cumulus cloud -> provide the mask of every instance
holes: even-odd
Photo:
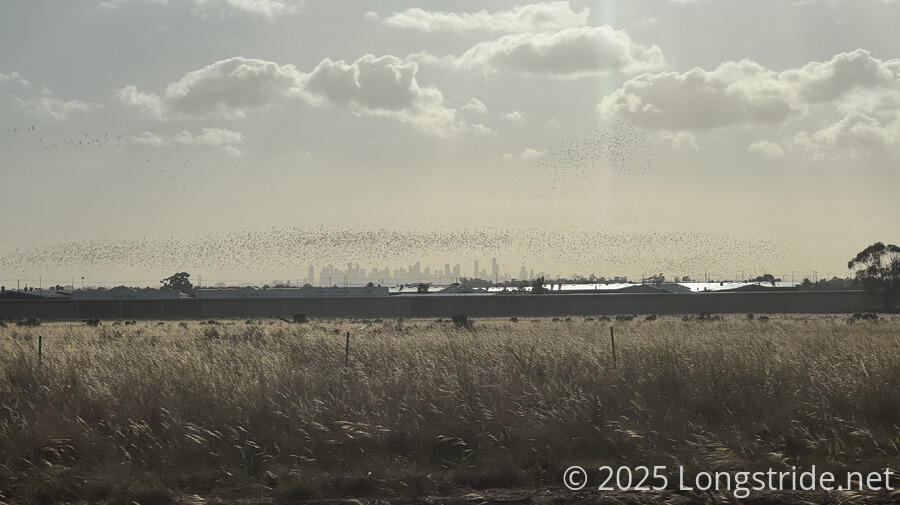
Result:
[[[486,105],[479,100],[473,96],[466,104],[461,107],[461,110],[466,111],[472,112],[478,114],[485,114],[488,110]]]
[[[525,119],[523,114],[519,111],[513,110],[501,116],[501,119],[508,122],[519,124],[523,123]]]
[[[778,123],[806,112],[810,107],[821,104],[835,104],[861,91],[869,92],[882,89],[900,89],[900,59],[884,61],[873,57],[868,51],[860,49],[852,52],[837,54],[827,62],[812,62],[803,66],[778,72],[764,67],[750,60],[724,63],[709,71],[697,67],[684,73],[674,72],[646,73],[629,80],[613,93],[603,98],[597,108],[605,115],[619,115],[645,127],[667,129],[707,129],[745,123]]]
[[[418,67],[417,62],[406,62],[394,56],[382,56],[366,55],[351,63],[323,59],[311,73],[304,77],[303,92],[308,101],[316,105],[332,105],[347,106],[367,114],[385,116],[413,125],[430,134],[441,136],[456,133],[463,128],[456,116],[456,110],[446,106],[441,91],[436,88],[420,86],[416,78]]]
[[[775,123],[801,111],[801,106],[789,92],[788,87],[777,79],[777,74],[752,61],[744,60],[737,62],[726,62],[710,72],[697,67],[685,73],[669,72],[641,75],[630,80],[613,93],[603,98],[599,106],[600,111],[607,115],[618,115],[646,127],[668,129],[708,129],[746,122]]]
[[[103,108],[100,104],[71,99],[62,98],[45,85],[38,87],[34,86],[18,72],[13,72],[8,74],[0,73],[0,88],[4,91],[7,98],[15,105],[36,118],[59,122],[67,120],[74,112],[87,112]]]
[[[496,135],[496,131],[484,125],[479,123],[475,123],[470,126],[469,130],[476,135],[485,136],[489,136]]]
[[[847,159],[876,155],[900,156],[900,152],[896,147],[900,141],[900,117],[884,121],[862,113],[851,113],[836,121],[827,123],[814,131],[801,131],[780,141],[760,140],[752,143],[749,147],[749,151],[771,158],[781,158],[790,157],[800,159],[822,160]]]
[[[315,107],[334,106],[346,107],[358,113],[387,117],[413,125],[429,134],[446,135],[465,129],[456,116],[456,110],[445,105],[443,95],[437,88],[420,86],[417,80],[418,64],[391,56],[366,55],[352,62],[323,59],[310,73],[303,73],[292,65],[281,65],[265,60],[236,57],[222,60],[186,74],[180,79],[168,85],[162,94],[141,91],[133,85],[127,86],[118,92],[119,100],[140,110],[147,116],[161,120],[177,120],[210,118],[243,119],[249,111],[272,106],[285,101],[300,99]]]
[[[267,106],[282,98],[299,96],[302,74],[292,65],[280,65],[264,60],[235,57],[216,62],[186,74],[179,80],[169,84],[162,95],[140,91],[133,85],[127,86],[118,92],[119,99],[125,104],[141,109],[146,115],[159,119],[168,119],[213,117],[229,119],[244,118],[248,110]]]
[[[165,147],[173,145],[172,141],[169,137],[148,131],[145,131],[136,136],[133,136],[129,139],[135,144],[153,147]]]
[[[784,150],[779,144],[766,140],[762,140],[751,143],[748,149],[751,152],[757,153],[770,158],[779,158],[787,156]]]
[[[191,4],[198,10],[221,10],[233,12],[245,13],[270,19],[281,16],[297,14],[301,11],[304,4],[303,0],[190,0]],[[169,4],[169,0],[107,0],[99,3],[97,7],[108,10],[114,10],[129,3],[142,2],[159,4],[164,6]]]
[[[170,147],[176,145],[181,145],[191,147],[231,147],[244,141],[243,133],[221,128],[201,128],[198,132],[183,130],[171,136],[148,131],[144,131],[139,135],[131,137],[131,142],[140,145],[151,147]],[[231,155],[235,149],[224,149]]]
[[[506,162],[527,161],[538,159],[542,157],[546,154],[546,150],[530,148],[524,148],[522,152],[518,155],[511,153],[506,153],[502,155],[502,160]]]
[[[440,64],[463,69],[480,69],[487,73],[505,71],[534,75],[562,77],[576,77],[606,73],[635,73],[661,69],[667,64],[659,46],[646,46],[634,42],[625,30],[616,30],[608,26],[571,28],[555,31],[510,34],[494,40],[478,43],[460,56],[437,57],[420,53],[410,57],[427,63]]]
[[[366,13],[368,18],[378,20],[391,27],[411,29],[423,32],[448,32],[461,33],[475,31],[481,31],[505,33],[514,33],[544,31],[583,26],[587,24],[591,9],[585,8],[578,12],[573,11],[568,1],[552,1],[518,6],[506,11],[451,12],[437,11],[429,11],[419,8],[411,8],[401,12],[396,12],[383,19],[375,12]]]
[[[900,117],[887,122],[883,122],[873,117],[863,114],[853,113],[834,123],[826,125],[813,133],[801,132],[786,141],[780,146],[787,153],[814,159],[828,159],[855,158],[872,154],[891,153],[895,156],[900,155],[896,147],[900,141]]]
[[[221,146],[241,143],[244,137],[242,133],[222,128],[203,128],[197,134],[184,130],[175,135],[174,139],[176,143],[184,145],[197,146]]]
[[[677,132],[666,132],[662,134],[662,138],[674,148],[677,149],[682,149],[699,150],[699,145],[698,147],[696,136],[689,132],[683,131]]]

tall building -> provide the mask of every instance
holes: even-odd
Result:
[[[519,280],[527,280],[528,278],[528,273],[525,266],[523,264],[520,269],[519,278]]]
[[[474,278],[478,278],[479,274],[479,262],[476,258],[476,260],[474,260],[473,277]]]
[[[315,274],[314,265],[310,263],[308,271],[308,277],[306,282],[312,285],[316,284],[315,283],[315,278],[314,280]]]
[[[495,282],[499,282],[500,268],[499,264],[496,257],[492,258],[491,273],[491,277]]]

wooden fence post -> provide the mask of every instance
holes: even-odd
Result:
[[[614,329],[611,325],[610,328],[610,336],[612,356],[614,368],[617,368],[617,362],[615,346]]]
[[[346,335],[345,354],[344,367],[347,367],[349,359],[350,343],[350,332],[348,331],[347,330]]]
[[[42,360],[42,335],[39,335],[38,340],[38,357],[39,365],[41,364]]]

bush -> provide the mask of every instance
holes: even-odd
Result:
[[[474,321],[464,314],[455,315],[451,318],[455,327],[459,329],[474,330]]]
[[[93,319],[88,319],[84,321],[86,325],[94,327],[98,326],[101,324],[101,320],[98,318],[91,318]]]
[[[293,315],[293,322],[298,324],[302,324],[310,322],[305,313],[298,313]]]

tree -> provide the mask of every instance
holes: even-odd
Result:
[[[774,277],[774,275],[767,273],[750,280],[752,281],[750,282],[770,283],[774,286],[776,282],[781,282],[782,279]]]
[[[894,298],[900,290],[900,247],[893,244],[886,245],[881,242],[876,242],[860,252],[848,262],[848,269],[855,270],[855,278],[868,290],[881,292],[885,299],[885,308],[891,308]]]
[[[192,294],[193,286],[189,279],[190,274],[186,272],[180,272],[174,274],[171,276],[160,281],[164,288],[180,291],[185,294]]]
[[[540,277],[532,281],[532,287],[531,294],[543,294],[545,291],[544,284],[545,280],[543,276]]]

